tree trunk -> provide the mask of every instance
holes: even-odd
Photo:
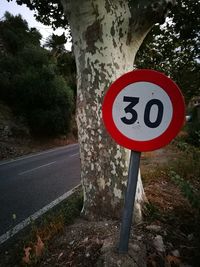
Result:
[[[108,135],[103,125],[101,108],[105,93],[111,83],[123,74],[133,69],[133,64],[136,53],[144,38],[149,30],[156,21],[155,14],[158,21],[163,17],[167,7],[168,0],[153,1],[141,0],[142,1],[118,0],[113,1],[107,0],[62,0],[70,25],[72,33],[74,51],[76,60],[77,70],[77,120],[81,160],[81,176],[84,193],[84,207],[83,211],[86,216],[91,219],[103,217],[110,218],[118,218],[121,214],[122,205],[127,181],[129,158],[130,153],[126,150],[115,143]],[[136,208],[137,214],[141,214],[140,208],[140,204],[144,197],[144,192],[139,174],[139,179],[136,197]]]

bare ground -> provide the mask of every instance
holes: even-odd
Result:
[[[141,171],[144,178],[144,183],[146,195],[149,202],[144,210],[144,221],[139,225],[135,226],[134,231],[131,232],[130,241],[137,237],[146,247],[146,262],[148,267],[179,267],[200,266],[200,251],[199,240],[200,232],[198,218],[196,215],[196,210],[193,209],[188,201],[183,195],[179,187],[174,184],[169,177],[167,171],[170,162],[174,160],[179,156],[179,151],[170,146],[152,153],[143,153],[141,163]],[[37,266],[99,266],[98,259],[102,253],[102,247],[108,241],[117,248],[117,244],[120,230],[119,222],[89,222],[82,220],[78,220],[75,224],[66,228],[61,236],[55,238],[50,244],[46,256]],[[115,266],[127,266],[119,263]],[[139,267],[143,265],[138,264]]]
[[[171,146],[155,152],[143,153],[141,163],[141,171],[144,182],[145,191],[148,201],[144,209],[144,221],[132,229],[130,239],[132,245],[133,238],[142,243],[146,249],[146,253],[145,260],[148,267],[200,267],[200,231],[198,211],[194,209],[185,197],[180,189],[170,178],[168,174],[168,168],[172,161],[179,157],[179,152]],[[105,245],[109,250],[112,245],[113,253],[117,254],[117,245],[120,228],[119,222],[113,221],[93,222],[89,222],[79,218],[75,223],[62,229],[62,231],[46,243],[45,236],[41,236],[41,243],[32,244],[30,253],[21,257],[28,260],[28,265],[44,267],[68,266],[73,267],[79,266],[88,267],[103,266],[99,260],[105,251]],[[115,266],[132,266],[132,265],[124,263],[118,259]],[[20,265],[1,265],[2,267],[13,266],[23,266],[22,260]],[[141,267],[140,263],[137,263],[137,267]],[[29,248],[25,247],[25,253]],[[111,267],[111,265],[106,266]]]

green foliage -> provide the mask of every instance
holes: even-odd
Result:
[[[25,47],[27,43],[37,46],[39,46],[41,37],[42,37],[38,30],[34,28],[29,29],[28,25],[26,21],[22,19],[21,15],[16,16],[12,16],[9,12],[6,12],[4,16],[5,20],[4,21],[0,23],[0,36],[7,51],[9,53],[15,54],[20,51]]]
[[[178,173],[181,177],[183,177],[187,180],[188,180],[192,179],[197,181],[198,179],[200,182],[200,152],[199,148],[197,148],[184,142],[177,142],[177,147],[182,149],[179,156],[172,161],[171,165],[173,170]]]
[[[7,20],[0,22],[0,29],[3,29],[3,35],[0,30],[0,36],[5,44],[6,50],[7,52],[2,54],[0,58],[0,99],[4,101],[10,105],[16,113],[25,116],[33,134],[54,135],[66,133],[69,130],[72,112],[74,104],[73,92],[66,82],[57,66],[56,61],[51,55],[50,52],[42,48],[38,45],[34,44],[35,33],[28,29],[27,23],[20,18],[7,15],[9,21],[12,20],[12,28],[9,23],[9,33],[13,31],[15,33],[16,29],[15,24],[15,17],[17,25],[20,20],[21,26],[21,43],[25,44],[16,49],[16,51],[11,51],[10,47],[7,43],[6,34]],[[25,42],[23,39],[23,32],[24,30]]]
[[[171,179],[179,186],[184,195],[189,201],[192,206],[200,211],[200,199],[196,192],[195,191],[193,187],[190,183],[190,182],[183,178],[178,174],[174,171],[171,171],[170,174]]]
[[[75,58],[73,54],[74,53],[68,52],[63,54],[57,58],[57,65],[59,72],[59,74],[63,76],[65,79],[67,83],[73,91],[74,95],[76,96],[77,87],[76,86],[76,67]]]
[[[160,213],[159,209],[152,203],[150,202],[149,202],[145,203],[145,204],[143,212],[146,218],[147,219],[151,222],[155,221],[156,220],[160,219],[161,214]]]
[[[16,0],[17,4],[21,5],[24,4],[29,8],[32,10],[37,10],[37,14],[36,12],[35,15],[36,19],[44,24],[48,25],[52,25],[55,28],[61,27],[65,27],[68,23],[66,18],[64,14],[63,7],[60,0],[50,0],[52,1],[44,0]],[[9,2],[13,0],[7,0]]]
[[[63,83],[63,87],[59,88],[59,81],[55,81],[55,85],[58,90],[52,90],[53,92],[49,94],[45,97],[45,91],[38,93],[38,94],[42,93],[40,99],[42,100],[34,107],[33,111],[29,113],[29,124],[31,128],[35,134],[41,134],[42,133],[52,135],[56,135],[60,133],[66,133],[70,128],[70,121],[72,110],[71,111],[73,100],[73,95],[70,89],[66,87],[65,83],[62,79]],[[35,104],[31,99],[29,103]]]
[[[67,40],[67,39],[64,33],[63,34],[59,36],[60,35],[51,34],[53,35],[49,36],[44,45],[46,47],[50,49],[52,53],[56,56],[58,56],[63,53],[65,52],[65,48],[64,46]]]
[[[188,149],[188,143],[186,141],[186,137],[182,138],[183,137],[176,137],[176,139],[172,141],[173,145],[174,143],[176,147],[181,151],[187,151]]]
[[[63,32],[63,34],[59,36],[54,34],[50,36],[45,44],[45,47],[48,47],[50,50],[52,55],[56,61],[57,66],[58,68],[59,74],[63,76],[67,83],[72,89],[74,93],[75,98],[76,96],[76,67],[74,54],[70,52],[66,52],[64,45],[67,39]]]
[[[152,29],[138,52],[135,63],[137,68],[148,68],[161,71],[173,78],[183,91],[187,103],[193,95],[199,95],[200,81],[199,70],[200,72],[199,56],[200,40],[199,36],[200,28],[200,18],[198,15],[200,12],[200,6],[199,1],[193,0],[176,0],[177,4],[168,15],[167,23],[163,27],[158,25]],[[38,20],[45,24],[51,25],[54,27],[62,27],[67,25],[67,20],[64,14],[63,8],[60,1],[56,0],[47,1],[39,0],[18,0],[17,3],[21,5],[26,4],[31,9],[37,12],[36,17]]]
[[[188,136],[187,141],[191,144],[196,146],[200,146],[200,124],[199,122],[195,122],[191,124],[188,129]]]
[[[200,68],[199,59],[200,37],[199,39],[200,27],[200,19],[198,15],[200,11],[200,6],[199,1],[191,0],[184,1],[178,0],[177,2],[177,6],[173,8],[172,12],[169,13],[169,17],[166,24],[161,27],[158,25],[152,29],[143,43],[137,55],[135,64],[137,68],[148,68],[157,70],[165,73],[175,80],[175,81],[181,88],[188,103],[192,96],[199,95],[200,91],[200,78],[199,74]]]
[[[175,145],[180,149],[180,151],[177,157],[173,159],[173,160],[170,164],[169,176],[180,188],[183,193],[187,198],[192,206],[200,211],[200,193],[199,195],[200,189],[200,150],[191,145],[190,145],[183,140],[179,139],[175,141]]]
[[[38,266],[40,258],[36,257],[33,253],[35,252],[35,247],[38,235],[45,244],[45,253],[51,252],[51,250],[48,251],[48,246],[52,242],[54,237],[59,234],[63,231],[64,227],[72,223],[80,214],[83,204],[83,196],[82,191],[79,189],[69,197],[56,206],[51,209],[46,213],[35,221],[33,221],[27,231],[21,231],[19,238],[18,236],[14,239],[9,247],[2,248],[0,252],[0,266]],[[30,261],[31,265],[26,265],[22,263],[22,257],[24,257],[24,248],[28,248],[26,247],[31,247],[32,249],[30,257]],[[6,251],[6,255],[10,255],[7,257],[5,257],[5,249]]]
[[[198,109],[200,114],[200,107],[194,107],[191,113],[192,117],[192,119],[190,123],[188,123],[187,128],[188,135],[187,140],[188,143],[199,147],[200,145],[200,119],[198,113]]]

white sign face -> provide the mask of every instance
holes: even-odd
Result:
[[[105,127],[112,138],[120,145],[129,149],[142,152],[158,149],[170,143],[175,136],[177,135],[184,123],[185,119],[185,106],[183,96],[179,88],[170,78],[159,72],[152,70],[141,69],[143,70],[135,70],[124,74],[111,84],[105,95],[102,107],[102,117]]]
[[[172,103],[169,97],[165,91],[159,86],[153,83],[149,82],[136,82],[129,85],[119,92],[114,101],[112,109],[112,117],[117,129],[125,136],[130,139],[137,141],[148,141],[156,138],[164,133],[168,127],[172,119],[173,115],[173,108]]]

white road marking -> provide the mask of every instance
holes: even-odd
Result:
[[[75,157],[73,156],[79,155],[79,151],[78,153],[70,155],[70,157]]]
[[[58,150],[69,148],[76,146],[78,146],[77,142],[76,144],[66,145],[68,146],[63,146],[51,149],[41,152],[32,154],[25,156],[24,156],[14,159],[2,161],[0,164],[0,166],[7,164],[8,164],[18,161],[25,159],[29,159],[30,158],[35,157],[46,154],[57,151]]]
[[[34,171],[41,168],[49,166],[57,162],[55,160],[54,162],[50,162],[50,163],[39,166],[32,169],[30,169],[26,171],[20,173],[17,175],[23,175],[30,172]]]
[[[2,235],[0,237],[0,244],[4,243],[5,242],[9,239],[15,235],[20,231],[30,224],[35,220],[39,218],[40,216],[44,214],[49,210],[60,203],[61,202],[66,199],[74,193],[80,186],[80,184],[75,187],[58,198],[35,213],[24,220],[13,228],[8,231]]]

